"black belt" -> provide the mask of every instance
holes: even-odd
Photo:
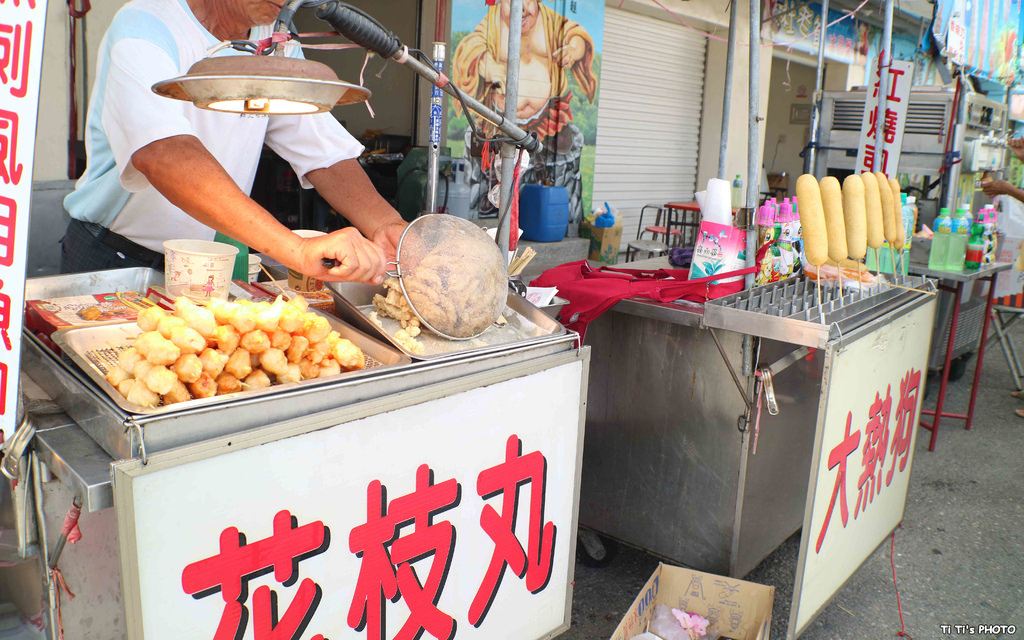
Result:
[[[142,262],[148,263],[154,268],[163,270],[164,255],[139,244],[98,224],[87,222],[82,222],[88,231],[102,243],[129,258]]]

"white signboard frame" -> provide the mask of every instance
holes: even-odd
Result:
[[[903,138],[907,119],[907,112],[913,80],[914,61],[892,60],[889,71],[889,86],[885,114],[878,114],[879,100],[880,71],[876,64],[872,93],[866,93],[866,98],[859,139],[855,173],[880,171],[890,177],[894,177],[898,170]],[[876,151],[876,122],[885,127],[882,162],[875,168],[873,161]]]
[[[532,361],[505,370],[444,383],[153,456],[114,465],[114,487],[128,635],[131,639],[221,638],[319,640],[411,638],[425,624],[421,637],[547,639],[567,629],[570,621],[588,359],[587,350]]]
[[[47,6],[47,0],[0,0],[0,51],[5,52],[0,61],[0,441],[13,434],[16,424],[23,316],[35,145]]]
[[[902,519],[913,459],[914,447],[927,376],[927,360],[936,305],[934,297],[923,297],[901,316],[826,345],[824,376],[808,488],[808,492],[787,638],[797,637]]]

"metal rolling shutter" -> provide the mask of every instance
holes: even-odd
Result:
[[[699,135],[701,123],[706,45],[705,38],[678,24],[606,6],[594,176],[593,203],[611,202],[623,216],[623,237],[620,250],[624,251],[628,240],[636,237],[640,209],[643,205],[693,200],[697,168]],[[652,210],[647,211],[644,222],[653,224]]]

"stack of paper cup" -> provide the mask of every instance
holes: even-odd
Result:
[[[227,299],[237,247],[217,242],[191,239],[166,240],[163,244],[165,252],[165,285],[169,294],[174,297],[184,295],[195,300],[204,301],[214,297]]]
[[[288,269],[288,287],[293,291],[300,293],[308,293],[320,291],[323,287],[323,282],[315,277],[302,274],[292,269]],[[304,238],[308,238],[326,235],[325,232],[314,230],[293,230],[294,233]]]
[[[728,181],[716,178],[712,178],[708,181],[706,194],[701,210],[703,220],[725,225],[732,225],[731,186]]]
[[[251,252],[248,256],[248,282],[253,283],[257,281],[261,270],[261,259],[259,255]]]

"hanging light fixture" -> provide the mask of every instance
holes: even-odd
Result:
[[[151,88],[157,95],[191,102],[198,108],[231,113],[294,115],[329,111],[333,106],[357,103],[367,100],[372,92],[361,86],[341,81],[329,66],[315,61],[274,55],[236,55],[205,58],[195,63],[185,75],[157,83]]]

